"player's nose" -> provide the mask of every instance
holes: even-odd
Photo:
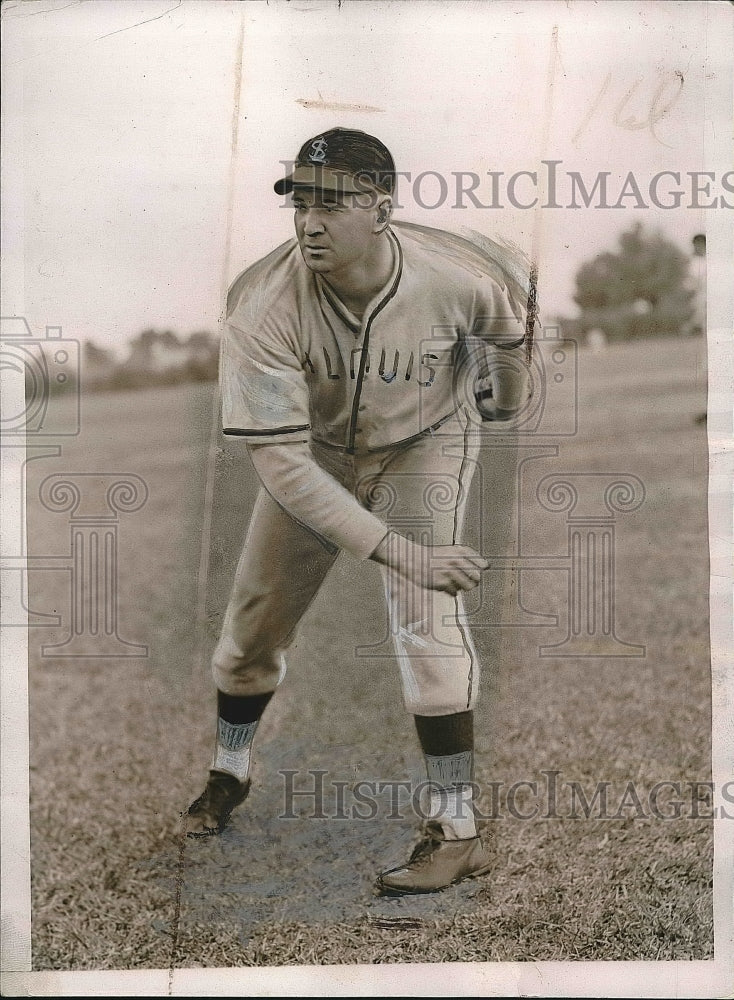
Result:
[[[319,220],[315,218],[311,218],[306,220],[304,231],[307,236],[316,236],[322,234],[325,230],[323,223]]]
[[[324,232],[324,226],[320,214],[312,208],[306,210],[302,218],[302,222],[305,234],[309,236],[318,234]]]

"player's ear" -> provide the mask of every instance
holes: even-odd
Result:
[[[386,195],[379,200],[376,206],[376,215],[374,233],[382,233],[389,225],[392,213],[392,201],[390,197]]]

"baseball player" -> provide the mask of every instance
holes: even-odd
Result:
[[[430,784],[424,838],[406,863],[377,877],[377,890],[389,894],[430,892],[489,870],[489,855],[478,834],[472,807],[473,718],[481,673],[476,651],[463,621],[462,592],[476,587],[488,560],[461,542],[461,526],[479,438],[469,432],[471,412],[456,383],[465,377],[472,344],[482,344],[476,395],[486,419],[510,419],[526,400],[523,307],[490,259],[457,236],[391,221],[396,166],[384,143],[362,132],[337,127],[305,142],[290,173],[275,184],[275,191],[293,198],[296,236],[245,271],[230,288],[220,368],[223,433],[244,438],[261,483],[212,665],[219,696],[216,746],[206,788],[184,816],[186,833],[194,838],[220,833],[248,792],[251,748],[258,722],[285,674],[285,651],[340,550],[382,566],[390,625],[406,708],[414,717]]]

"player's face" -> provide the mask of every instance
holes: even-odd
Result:
[[[306,265],[313,271],[327,275],[347,274],[350,269],[367,263],[374,250],[376,232],[381,228],[377,223],[377,208],[360,206],[356,196],[312,189],[295,189],[292,197],[295,209],[295,230]]]

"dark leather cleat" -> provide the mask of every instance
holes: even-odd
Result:
[[[434,892],[469,878],[487,873],[491,866],[491,859],[488,851],[479,837],[459,840],[446,840],[439,824],[427,823],[425,839],[415,848],[408,862],[404,865],[381,873],[374,886],[382,895],[396,895]]]
[[[250,791],[250,781],[242,782],[232,775],[225,772],[210,770],[206,787],[201,796],[194,801],[183,815],[183,825],[186,836],[195,838],[219,835],[224,829],[234,808],[244,801]]]

